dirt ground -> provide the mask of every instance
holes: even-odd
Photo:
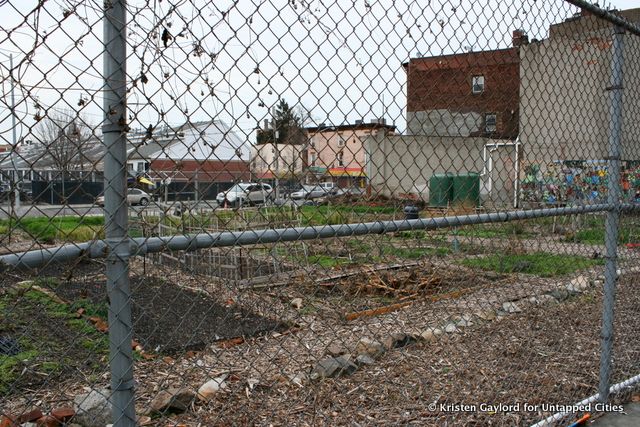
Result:
[[[152,425],[361,425],[432,425],[505,426],[533,424],[552,413],[544,410],[448,411],[445,405],[508,405],[573,404],[597,392],[602,294],[599,267],[562,278],[546,279],[522,274],[500,275],[454,266],[449,259],[415,263],[409,268],[385,272],[365,271],[329,283],[316,281],[317,271],[292,279],[288,285],[241,290],[225,282],[134,261],[132,265],[133,310],[136,338],[155,355],[136,360],[137,410],[142,415],[159,391],[182,386],[194,391],[207,380],[225,375],[225,389],[208,402],[195,402],[186,413],[155,418]],[[419,341],[402,348],[391,349],[371,365],[364,365],[350,376],[310,381],[309,371],[337,347],[351,354],[362,337],[380,340],[399,332],[414,334],[457,321],[468,313],[474,314],[472,322],[431,342]],[[618,287],[613,382],[628,378],[640,372],[640,342],[636,339],[640,321],[640,279],[634,274],[623,275]],[[109,383],[108,368],[104,362],[101,370],[76,370],[80,375],[50,374],[46,381],[26,387],[2,402],[2,407],[23,408],[38,400],[43,406],[67,403],[88,387],[104,387]],[[65,300],[85,299],[104,304],[102,263],[91,263],[37,272],[39,276],[70,278],[51,287]],[[586,291],[549,300],[541,298],[583,275],[593,283]],[[347,320],[345,314],[406,302],[396,310]],[[242,336],[234,345],[220,346],[220,339]],[[505,313],[504,303],[515,302],[519,310]],[[303,305],[295,309],[290,302],[299,297]],[[634,390],[628,390],[620,399],[630,399]]]

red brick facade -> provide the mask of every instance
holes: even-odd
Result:
[[[478,113],[483,119],[487,113],[496,113],[496,132],[487,132],[483,124],[478,132],[472,132],[472,136],[486,136],[515,139],[518,135],[519,79],[519,52],[517,48],[499,50],[475,52],[461,54],[412,59],[404,65],[408,75],[407,96],[407,112],[446,110],[457,113]],[[480,93],[472,93],[472,81],[474,76],[484,76],[484,90]]]
[[[171,177],[175,181],[192,181],[221,182],[250,181],[250,176],[249,162],[240,160],[208,160],[202,161],[190,160],[155,159],[151,163],[149,173],[151,177],[156,178]]]

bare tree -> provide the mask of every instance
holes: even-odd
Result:
[[[84,153],[92,134],[90,127],[83,118],[73,111],[55,111],[51,110],[38,128],[37,134],[45,149],[44,154],[38,161],[51,167],[62,174],[63,179],[74,171],[83,170],[85,166],[93,163]]]

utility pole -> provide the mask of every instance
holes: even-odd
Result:
[[[15,152],[17,149],[16,117],[15,104],[15,81],[13,75],[13,55],[9,54],[10,64],[11,90],[12,112],[12,129],[13,145],[11,155],[13,170],[12,186],[14,193],[14,198],[11,204],[11,215],[17,217],[17,212],[20,207],[20,191],[17,184],[18,180],[18,172],[15,163]]]

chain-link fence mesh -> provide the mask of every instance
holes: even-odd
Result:
[[[615,416],[626,402],[638,402],[639,358],[640,154],[640,37],[640,9],[604,10],[579,1],[343,1],[64,0],[43,2],[0,2],[1,32],[0,176],[1,182],[0,257],[3,269],[0,295],[0,425],[198,425],[566,425],[585,417]]]

